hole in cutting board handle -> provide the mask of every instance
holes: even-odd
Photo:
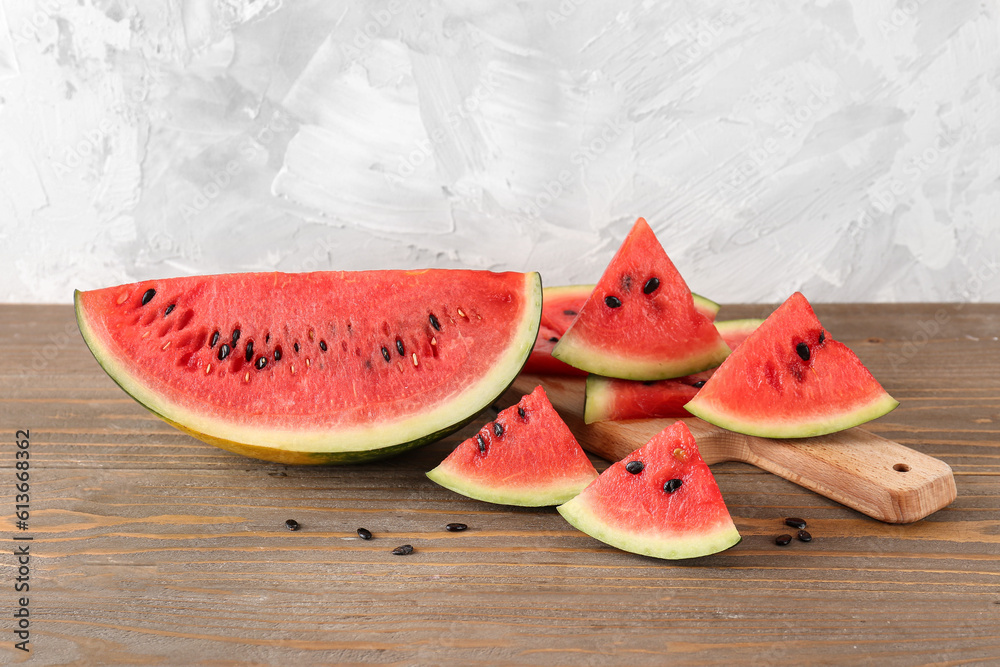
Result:
[[[898,463],[893,465],[893,470],[900,472],[907,472],[911,469],[909,465],[904,463]]]

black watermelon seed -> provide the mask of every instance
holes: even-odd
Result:
[[[440,324],[438,320],[434,314],[429,314],[429,320],[431,325],[435,330],[440,331]]]
[[[503,426],[497,422],[493,422],[493,428],[494,434],[498,437],[502,436],[504,431]]]
[[[265,344],[268,344],[270,340],[270,335],[268,332],[265,337]]]
[[[676,478],[670,480],[665,483],[663,488],[666,493],[673,493],[682,486],[683,480]]]
[[[481,434],[477,434],[476,438],[480,453],[485,455],[486,449],[485,442]]]
[[[381,349],[381,351],[382,355],[386,362],[390,362],[391,360],[390,353],[388,349],[384,346]]]
[[[299,530],[300,526],[296,520],[292,519],[285,520],[285,525],[288,530],[295,531]]]
[[[256,369],[261,370],[266,366],[267,362],[267,358],[263,356],[259,356],[255,364]]]
[[[575,316],[579,313],[577,311],[569,309],[563,310],[563,314],[567,316]]]
[[[391,551],[393,555],[409,555],[413,553],[414,549],[411,545],[407,544],[397,547]]]
[[[605,304],[610,308],[616,308],[621,307],[622,303],[620,299],[614,296],[607,296],[604,300]]]
[[[401,339],[397,338],[395,342],[397,351],[400,356],[405,356],[405,352],[404,345]]]
[[[218,358],[220,361],[225,360],[228,356],[230,352],[230,347],[226,344],[222,344],[219,350],[218,354]]]
[[[214,348],[219,339],[220,335],[219,331],[215,331],[212,336],[210,342],[210,348]]]
[[[821,332],[818,339],[818,343],[821,344],[824,342],[825,338],[825,331],[821,331]]]
[[[141,305],[145,305],[154,297],[156,293],[154,289],[150,288],[150,289],[146,290],[143,295],[141,299]]]
[[[446,530],[450,532],[458,532],[466,530],[469,527],[463,523],[448,523],[445,527]]]
[[[804,530],[799,530],[797,534],[798,539],[803,542],[811,542],[812,538],[811,534]]]
[[[805,529],[807,525],[806,521],[802,519],[794,517],[784,518],[784,524],[790,527],[800,530]]]
[[[245,352],[245,360],[248,364],[253,358],[253,341],[248,341]]]
[[[523,407],[518,406],[518,412],[519,416],[526,419],[526,412]]]
[[[775,544],[779,546],[787,546],[792,541],[792,536],[788,534],[782,534],[775,538]]]
[[[648,295],[655,291],[659,287],[660,283],[659,279],[655,277],[651,277],[645,284],[643,289],[643,293]]]
[[[549,342],[556,343],[559,341],[559,338],[554,336],[549,338]]]
[[[372,532],[365,528],[358,528],[357,533],[360,538],[364,540],[369,540],[373,538]]]
[[[695,388],[700,388],[704,386],[705,385],[705,381],[704,380],[700,380],[695,382],[691,385]]]
[[[171,304],[165,309],[164,316],[168,316],[175,308],[177,304]]]
[[[280,361],[280,360],[282,356],[282,352],[280,346],[275,348],[274,353],[274,361]]]
[[[295,342],[293,346],[294,351],[297,353],[299,353],[300,349],[298,342]]]
[[[644,463],[639,460],[634,460],[626,464],[625,467],[626,471],[633,475],[638,474],[644,469]]]
[[[808,361],[810,357],[810,352],[808,347],[805,343],[799,342],[796,347],[796,351],[798,355],[804,361]]]
[[[231,345],[234,349],[239,339],[240,339],[241,333],[240,329],[235,329],[232,334],[232,341]]]
[[[319,346],[321,350],[321,351],[326,352],[328,348],[326,343],[324,339],[319,342]]]

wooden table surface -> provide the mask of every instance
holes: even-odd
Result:
[[[0,306],[0,424],[4,434],[0,457],[5,554],[0,560],[3,622],[0,662],[57,665],[417,664],[898,665],[1000,664],[1000,305],[817,305],[817,313],[830,333],[853,348],[901,405],[867,429],[944,460],[954,469],[959,497],[949,506],[914,524],[883,524],[769,474],[736,462],[712,467],[743,541],[727,552],[686,562],[661,561],[618,551],[571,528],[554,509],[512,509],[469,500],[437,486],[423,475],[475,428],[391,460],[355,467],[295,468],[242,458],[185,436],[132,402],[104,373],[81,341],[70,306]],[[30,430],[30,517],[27,531],[15,529],[15,431]],[[787,515],[805,518],[815,540],[779,548],[773,543]],[[27,595],[31,654],[15,649],[13,611]],[[16,548],[30,543],[30,593],[15,593]],[[719,319],[767,315],[767,306],[724,306]],[[394,556],[390,550],[405,543],[415,548],[410,556]],[[445,532],[449,521],[469,524],[467,532]],[[357,538],[359,526],[373,531],[372,541]],[[284,528],[290,517],[302,525],[296,533]]]

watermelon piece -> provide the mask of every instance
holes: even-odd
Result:
[[[716,370],[710,369],[703,372],[674,379],[644,382],[589,375],[586,382],[584,420],[588,424],[596,422],[646,418],[679,418],[693,416],[683,407],[693,398]],[[715,321],[715,326],[731,349],[735,350],[764,320],[758,319]]]
[[[99,363],[126,392],[164,420],[209,443],[256,458],[285,463],[353,463],[383,457],[436,440],[462,427],[506,389],[520,371],[536,338],[542,305],[539,274],[452,270],[233,274],[153,280],[75,294],[79,330]]]
[[[588,372],[569,365],[552,356],[552,351],[562,336],[566,332],[597,285],[590,284],[547,287],[543,288],[543,303],[540,330],[531,354],[522,372],[527,373],[547,375],[556,375],[587,376]],[[698,294],[692,293],[695,308],[711,320],[715,318],[720,305]]]
[[[538,386],[531,394],[523,396],[518,403],[501,411],[493,422],[488,423],[474,436],[464,441],[438,466],[426,474],[432,481],[465,496],[490,503],[534,507],[558,505],[578,494],[597,477],[597,471],[577,441],[551,404],[542,387]]]
[[[644,219],[639,218],[606,269],[594,290],[551,354],[558,359],[590,373],[633,380],[656,380],[684,376],[719,365],[729,353],[729,349],[710,320],[696,309],[691,292]]]
[[[629,552],[665,559],[683,559],[704,556],[730,548],[741,540],[713,476],[700,454],[690,430],[683,422],[677,421],[656,435],[647,443],[607,469],[580,494],[556,509],[568,522],[581,531],[607,544]]]
[[[806,298],[797,291],[777,308],[715,372],[685,409],[711,423],[736,432],[772,438],[791,438],[815,436],[844,430],[888,413],[898,405],[848,347],[833,339],[824,329]]]

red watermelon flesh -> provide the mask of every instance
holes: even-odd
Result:
[[[657,380],[683,376],[717,366],[730,352],[709,318],[696,309],[690,290],[644,219],[639,218],[606,269],[594,290],[552,353],[556,358],[577,368],[604,376],[638,380]]]
[[[536,336],[541,306],[539,275],[452,270],[396,271],[232,274],[156,280],[76,293],[78,323],[87,343],[108,374],[140,403],[179,428],[211,443],[253,457],[291,463],[355,462],[383,456],[434,440],[464,425],[504,391],[523,366]]]
[[[474,436],[461,443],[442,463],[426,474],[431,480],[462,495],[491,503],[535,507],[557,505],[575,496],[597,477],[597,471],[551,403],[540,385],[515,405],[501,411],[493,422],[487,424]]]
[[[711,423],[736,432],[772,438],[808,437],[839,431],[884,415],[898,405],[848,347],[835,340],[826,332],[804,296],[796,292],[774,311],[718,369],[686,407],[689,412]]]
[[[684,408],[716,370],[709,370],[679,378],[657,381],[633,381],[594,375],[589,375],[586,384],[584,417],[585,423],[647,418],[679,418],[693,416]],[[759,319],[742,319],[715,322],[716,328],[733,351],[764,321]]]
[[[700,454],[690,430],[679,420],[658,434],[647,443],[607,469],[579,495],[557,508],[561,515],[576,528],[601,541],[626,551],[666,559],[694,558],[718,552],[736,545],[741,539],[713,476]]]

